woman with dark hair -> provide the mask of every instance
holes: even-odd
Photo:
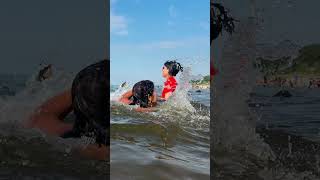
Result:
[[[181,71],[183,71],[183,68],[180,63],[179,63],[175,61],[166,61],[162,69],[162,76],[167,80],[164,82],[164,86],[161,97],[162,100],[167,100],[172,94],[175,90],[178,84],[175,78],[176,75]]]
[[[95,144],[91,144],[81,149],[76,150],[82,155],[96,159],[105,160],[109,158],[109,130],[110,126],[109,117],[109,78],[108,74],[110,65],[108,60],[103,60],[85,68],[78,73],[73,81],[71,89],[69,89],[46,101],[39,107],[36,110],[30,117],[28,122],[26,123],[26,127],[33,128],[37,128],[48,134],[60,136],[64,138],[70,138],[68,137],[79,138],[83,136],[91,137],[95,139]],[[72,110],[76,117],[73,124],[64,122],[63,120]]]
[[[133,86],[132,90],[130,90],[123,94],[119,100],[120,102],[131,105],[139,105],[139,107],[135,109],[137,110],[135,111],[145,112],[152,111],[156,110],[152,107],[155,107],[157,103],[156,93],[154,87],[154,83],[151,81],[147,80],[143,80],[143,81],[138,82]]]

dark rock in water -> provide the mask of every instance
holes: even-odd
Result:
[[[124,82],[121,84],[121,88],[125,87],[127,84],[128,83]]]
[[[38,76],[37,75],[37,80],[41,82],[42,81],[46,79],[47,79],[52,76],[52,66],[50,63],[49,65],[40,70]]]
[[[280,91],[273,96],[274,97],[290,97],[293,95],[288,91],[286,90],[282,90]]]
[[[200,90],[196,90],[196,92],[200,93],[202,91]]]

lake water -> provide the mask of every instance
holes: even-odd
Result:
[[[131,110],[132,107],[119,104],[113,101],[112,103],[111,126],[111,179],[133,179],[146,180],[155,179],[159,180],[176,179],[204,179],[208,180],[210,177],[210,143],[209,124],[210,120],[209,111],[210,99],[209,90],[201,90],[201,92],[197,92],[193,90],[178,89],[173,97],[167,102],[160,105],[157,112],[149,113],[138,113]],[[125,90],[119,91],[118,86],[114,86],[112,96],[116,100]],[[158,95],[161,91],[161,87],[157,87]]]

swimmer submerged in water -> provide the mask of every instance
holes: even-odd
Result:
[[[108,73],[110,65],[109,64],[109,60],[104,60],[91,65],[85,68],[78,73],[73,81],[71,89],[69,89],[49,99],[40,106],[31,115],[25,126],[29,128],[36,128],[48,134],[59,136],[63,138],[79,138],[83,136],[91,137],[95,139],[95,143],[80,149],[74,149],[74,151],[79,153],[84,156],[92,159],[103,160],[107,160],[109,157],[109,146],[110,142],[109,137],[109,130],[110,126],[109,115],[109,84]],[[64,122],[65,117],[73,110],[76,118],[73,124]]]
[[[168,99],[172,94],[175,90],[178,84],[175,78],[175,76],[181,71],[182,73],[183,69],[183,68],[180,63],[179,63],[175,61],[169,61],[165,62],[163,67],[162,70],[162,76],[167,80],[164,82],[164,86],[161,97],[161,100],[168,100]]]
[[[154,87],[154,83],[151,81],[147,80],[143,80],[143,81],[138,82],[133,86],[132,90],[130,90],[125,93],[120,97],[119,101],[125,104],[132,105],[139,105],[139,107],[135,109],[136,111],[141,112],[146,112],[155,111],[155,108],[154,108],[157,104],[157,100],[156,93]]]

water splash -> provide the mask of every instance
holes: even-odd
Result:
[[[275,147],[275,144],[263,140],[256,132],[256,121],[261,119],[261,115],[255,118],[256,114],[252,114],[249,109],[247,102],[250,93],[255,84],[255,78],[259,75],[250,64],[258,57],[267,57],[271,54],[270,59],[274,60],[280,57],[287,56],[294,58],[297,54],[299,47],[290,41],[286,40],[277,44],[271,43],[267,43],[262,38],[267,38],[263,31],[264,29],[258,26],[264,26],[252,18],[240,20],[235,33],[225,43],[221,60],[217,61],[220,72],[215,78],[213,84],[214,91],[213,104],[212,122],[211,151],[213,162],[218,172],[215,177],[237,177],[233,179],[320,179],[312,168],[302,170],[296,167],[288,167],[284,164],[288,161],[293,164],[296,159],[309,162],[306,158],[308,154],[304,154],[303,150],[297,150],[291,137],[289,135],[284,144],[284,158],[276,150],[272,151],[270,146]],[[248,174],[254,174],[252,177]],[[257,44],[263,42],[264,44]]]
[[[190,81],[191,75],[191,67],[184,67],[184,71],[181,73],[180,78],[178,83],[179,83],[176,90],[170,98],[168,99],[167,103],[166,103],[169,108],[173,108],[177,110],[181,110],[191,112],[189,113],[194,113],[195,111],[194,107],[191,105],[190,101],[192,100],[188,92],[190,91],[191,87]]]
[[[84,139],[63,139],[59,137],[55,137],[47,135],[39,130],[35,129],[25,129],[22,124],[25,123],[36,108],[48,99],[67,89],[71,88],[72,83],[74,75],[73,73],[68,73],[58,69],[53,68],[53,76],[46,80],[41,82],[38,82],[35,77],[37,76],[38,72],[33,73],[27,80],[25,83],[25,87],[21,90],[14,96],[7,97],[6,99],[1,100],[0,115],[0,124],[1,128],[0,133],[3,136],[13,136],[18,138],[20,137],[24,139],[31,140],[35,138],[40,138],[44,141],[55,146],[51,147],[60,151],[64,151],[69,148],[73,147],[84,146],[88,144],[88,141]]]
[[[192,69],[190,66],[184,65],[184,70],[179,76],[178,85],[176,91],[172,95],[166,102],[162,103],[157,107],[158,111],[153,113],[149,113],[142,119],[155,119],[160,120],[164,123],[172,122],[180,124],[181,126],[185,126],[201,128],[208,128],[210,119],[209,118],[209,110],[204,114],[199,114],[199,110],[194,107],[191,102],[193,101],[190,95],[191,86],[190,81],[191,79]],[[121,104],[117,102],[123,93],[131,89],[133,86],[129,85],[125,87],[119,86],[115,91],[110,93],[111,104],[116,106],[117,109],[125,108],[129,110],[131,115],[133,116],[137,113],[132,112],[132,106],[124,105],[118,105]],[[162,91],[162,87],[158,87],[156,90],[158,94]],[[127,113],[121,112],[124,114],[129,114]],[[153,118],[148,116],[152,115]]]
[[[122,95],[123,94],[128,91],[132,89],[132,86],[131,85],[126,83],[126,85],[122,86],[120,86],[114,91],[110,93],[110,100],[111,102],[115,102],[119,100]]]
[[[211,140],[215,148],[227,149],[228,151],[232,151],[235,149],[242,149],[262,159],[275,158],[270,148],[255,132],[255,119],[250,113],[247,101],[249,99],[249,95],[255,82],[255,75],[256,73],[253,68],[252,63],[255,59],[256,55],[256,40],[255,36],[257,23],[255,18],[241,19],[236,32],[227,41],[223,49],[221,61],[217,64],[220,71],[219,75],[217,75],[214,81],[214,99],[213,114],[210,115],[213,116],[213,135]]]

